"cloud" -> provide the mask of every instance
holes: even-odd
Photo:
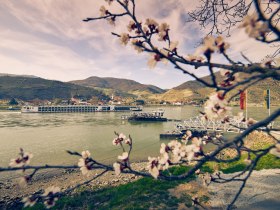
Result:
[[[117,21],[117,27],[112,27],[104,21],[82,22],[83,18],[99,16],[99,9],[102,4],[112,11],[122,12],[121,8],[113,6],[109,8],[108,4],[101,0],[54,0],[20,0],[2,0],[0,7],[0,50],[1,56],[0,68],[7,73],[31,74],[47,78],[66,81],[77,79],[83,79],[90,76],[101,76],[133,79],[140,82],[154,84],[164,88],[171,88],[189,79],[171,65],[159,65],[153,70],[148,69],[146,64],[149,56],[145,53],[138,54],[129,46],[121,46],[117,37],[113,37],[110,32],[112,31],[120,33],[125,30],[129,20],[125,18]],[[179,47],[178,51],[184,55],[194,52],[197,44],[206,33],[195,23],[186,23],[186,12],[195,8],[198,2],[183,0],[160,0],[138,0],[136,10],[138,19],[143,22],[148,17],[154,18],[160,23],[167,22],[171,29],[170,34],[173,40],[179,40]],[[260,50],[263,46],[255,41],[247,41],[247,36],[241,32],[234,32],[232,36],[228,39],[233,47],[231,53],[233,57],[240,58],[240,51],[257,60],[262,58],[270,49]],[[191,68],[187,69],[204,76],[208,70],[197,71]]]

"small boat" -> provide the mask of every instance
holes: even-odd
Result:
[[[131,106],[130,111],[142,111],[142,106],[138,106],[134,107],[132,107]]]
[[[176,131],[172,131],[174,132],[169,132],[161,134],[160,135],[160,139],[181,139],[184,135],[184,133]]]
[[[7,109],[7,110],[12,111],[16,110],[20,110],[20,108],[11,106],[10,105]]]
[[[151,112],[145,112],[133,113],[129,116],[123,116],[121,117],[123,120],[126,119],[129,121],[143,121],[160,122],[166,122],[167,120],[168,119],[163,117],[164,111],[165,110],[160,109],[159,110]]]

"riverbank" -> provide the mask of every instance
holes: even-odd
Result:
[[[24,187],[19,185],[19,179],[9,179],[0,182],[0,209],[13,209],[14,206],[19,206],[22,198],[30,195],[37,192],[50,186],[56,186],[60,187],[62,191],[73,187],[90,179],[94,176],[102,172],[102,170],[95,170],[90,173],[89,176],[84,176],[79,169],[73,169],[69,170],[50,170],[44,173],[41,173],[35,176],[31,183]],[[83,185],[82,189],[85,190],[100,189],[105,187],[116,186],[128,183],[139,179],[140,177],[135,175],[127,174],[123,174],[116,176],[114,172],[109,172],[89,183],[90,184]],[[131,163],[132,168],[138,171],[145,170],[146,164],[148,163],[144,162]],[[72,193],[78,192],[75,189]]]
[[[21,206],[20,200],[24,197],[52,185],[61,187],[62,191],[89,180],[92,176],[101,172],[100,170],[92,171],[91,177],[83,176],[79,170],[63,170],[58,171],[49,171],[48,173],[37,175],[29,186],[24,188],[19,187],[17,180],[9,181],[0,183],[0,209],[17,209]],[[277,193],[280,187],[279,177],[280,175],[280,169],[265,169],[267,170],[254,171],[249,179],[243,192],[235,205],[239,209],[264,209],[277,210],[280,204],[280,194]],[[209,201],[203,204],[208,208],[219,209],[224,209],[228,203],[232,200],[240,185],[236,182],[221,184],[212,183],[206,188],[198,178],[189,182],[171,183],[171,188],[165,191],[171,198],[174,197],[178,199],[178,201],[185,201],[187,195],[191,195],[195,192],[209,198]],[[78,195],[82,192],[89,192],[96,191],[100,193],[99,191],[105,188],[115,187],[120,185],[125,187],[127,183],[134,182],[135,182],[135,190],[137,189],[139,184],[135,181],[140,179],[141,177],[133,175],[123,174],[116,176],[113,172],[109,172],[104,175],[72,192],[71,195]],[[133,168],[141,171],[145,170],[147,163],[145,162],[141,162],[139,163],[132,163]],[[177,204],[179,209],[187,209],[186,205],[180,202]],[[223,174],[223,178],[228,178],[235,174]],[[71,203],[71,199],[76,199],[76,196],[72,197],[68,195]],[[84,209],[81,206],[77,209]],[[160,182],[156,185],[161,186]],[[151,192],[155,189],[149,189]],[[117,206],[113,208],[118,208]]]

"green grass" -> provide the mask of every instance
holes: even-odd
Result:
[[[238,172],[244,170],[246,167],[244,160],[247,159],[247,154],[243,154],[240,159],[240,160],[229,163],[221,163],[209,162],[205,164],[202,168],[202,171],[205,172],[213,173],[213,172],[215,168],[224,173],[227,174]],[[280,158],[278,158],[275,156],[271,154],[267,154],[261,158],[258,162],[254,170],[271,169],[275,169],[280,168]],[[255,158],[252,154],[251,158],[252,160]]]
[[[111,209],[115,210],[124,209],[132,209],[136,210],[145,209],[177,209],[179,204],[182,203],[189,207],[191,206],[191,197],[192,196],[185,194],[179,199],[169,194],[168,190],[174,188],[180,184],[188,182],[196,178],[193,176],[183,181],[167,181],[157,180],[150,178],[142,178],[134,182],[114,187],[109,187],[98,190],[93,189],[89,191],[82,188],[75,195],[62,197],[53,209]],[[201,171],[212,173],[216,167],[217,168],[224,173],[231,173],[243,170],[246,166],[243,160],[247,158],[247,155],[242,155],[241,159],[237,161],[228,164],[209,162],[202,167]],[[261,158],[256,167],[256,170],[280,168],[280,159],[270,154],[268,154]],[[166,175],[170,173],[174,175],[179,175],[187,172],[191,168],[184,166],[170,168],[169,171],[164,172]],[[31,208],[27,209],[44,209],[43,204],[38,204]],[[199,200],[207,202],[209,198],[205,196]]]
[[[153,208],[168,209],[177,209],[179,203],[183,203],[187,206],[191,207],[191,198],[188,194],[179,199],[171,195],[168,190],[173,188],[177,186],[182,183],[185,183],[196,178],[194,176],[183,181],[170,181],[156,180],[152,178],[142,178],[132,183],[121,185],[116,187],[112,187],[104,188],[100,190],[96,190],[88,191],[86,190],[72,196],[66,196],[62,198],[58,201],[56,205],[53,209],[117,209],[115,210],[124,209],[132,209],[136,210]],[[168,171],[174,175],[179,175],[188,171],[190,167],[173,167]],[[27,209],[44,209],[44,206],[42,204],[38,204],[31,208]]]

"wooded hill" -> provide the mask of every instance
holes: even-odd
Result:
[[[103,78],[94,76],[83,80],[80,80],[70,81],[70,83],[99,89],[103,89],[104,92],[109,95],[113,94],[122,96],[127,97],[137,97],[140,95],[158,94],[163,93],[166,91],[154,85],[148,85],[142,84],[133,80],[105,77]]]
[[[48,99],[48,100],[57,98],[66,99],[70,98],[75,95],[78,95],[91,98],[93,95],[101,99],[108,99],[108,97],[102,92],[95,89],[73,84],[69,83],[51,80],[48,80],[36,77],[17,76],[13,75],[14,76],[0,76],[0,99],[18,98],[23,100],[42,99]]]
[[[271,103],[274,104],[279,104],[280,102],[280,82],[276,80],[269,78],[258,83],[248,89],[248,102],[251,103],[262,103],[264,99],[263,92],[265,90],[269,88],[271,91]],[[172,89],[178,90],[176,91],[188,90],[192,91],[192,96],[191,94],[190,98],[197,99],[202,99],[207,97],[212,92],[214,92],[214,90],[210,88],[205,87],[205,86],[197,81],[188,81]],[[220,73],[218,71],[215,75],[217,79],[218,82],[222,81],[222,77]],[[208,82],[212,81],[210,76],[206,76],[201,78],[203,79],[203,80]],[[248,75],[244,74],[241,74],[238,76],[242,79],[243,79]]]

